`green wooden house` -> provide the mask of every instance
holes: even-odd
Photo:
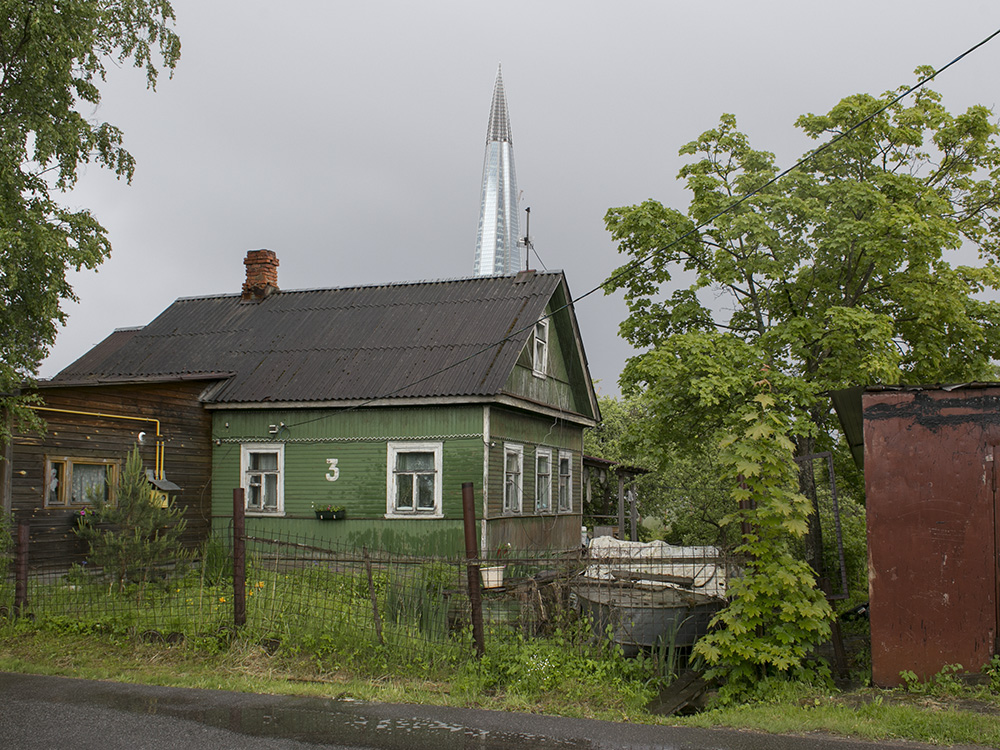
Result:
[[[582,514],[583,432],[600,418],[567,282],[561,271],[342,288],[283,291],[277,285],[278,259],[265,249],[246,255],[247,279],[240,294],[178,299],[145,328],[115,333],[40,389],[42,394],[153,383],[171,395],[161,412],[190,407],[193,398],[210,420],[210,486],[197,491],[209,499],[213,524],[218,530],[232,514],[234,487],[243,489],[250,533],[274,531],[410,553],[458,553],[464,549],[461,486],[474,483],[481,545],[485,554],[499,549],[560,551],[579,547]],[[164,435],[164,475],[181,474],[186,454],[172,451],[171,435]],[[343,507],[343,520],[318,521],[316,508]]]

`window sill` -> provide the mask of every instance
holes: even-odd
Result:
[[[444,518],[443,513],[386,513],[383,517],[387,520],[440,520]]]
[[[266,511],[245,511],[245,517],[286,517],[286,514],[282,511],[276,511],[272,512]]]

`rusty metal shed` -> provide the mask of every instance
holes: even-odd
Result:
[[[901,684],[900,672],[908,670],[923,680],[939,672],[947,664],[960,664],[967,671],[979,671],[1000,649],[997,626],[1000,621],[1000,521],[998,494],[1000,453],[1000,383],[926,387],[870,387],[841,393],[833,398],[852,448],[862,442],[857,430],[863,425],[863,459],[866,490],[873,681],[881,687]]]

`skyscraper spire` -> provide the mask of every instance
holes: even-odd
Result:
[[[521,270],[521,255],[518,243],[518,202],[510,124],[499,63],[488,124],[481,197],[481,207],[475,256],[474,275],[479,276],[514,274]]]

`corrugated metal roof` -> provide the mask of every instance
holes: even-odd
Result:
[[[486,277],[344,288],[277,292],[258,302],[244,302],[239,295],[179,299],[141,330],[117,331],[52,379],[53,384],[185,378],[232,373],[210,396],[217,403],[303,402],[405,397],[484,396],[500,393],[536,321],[563,280],[562,272],[544,272],[531,275]],[[513,340],[496,345],[513,333]]]

